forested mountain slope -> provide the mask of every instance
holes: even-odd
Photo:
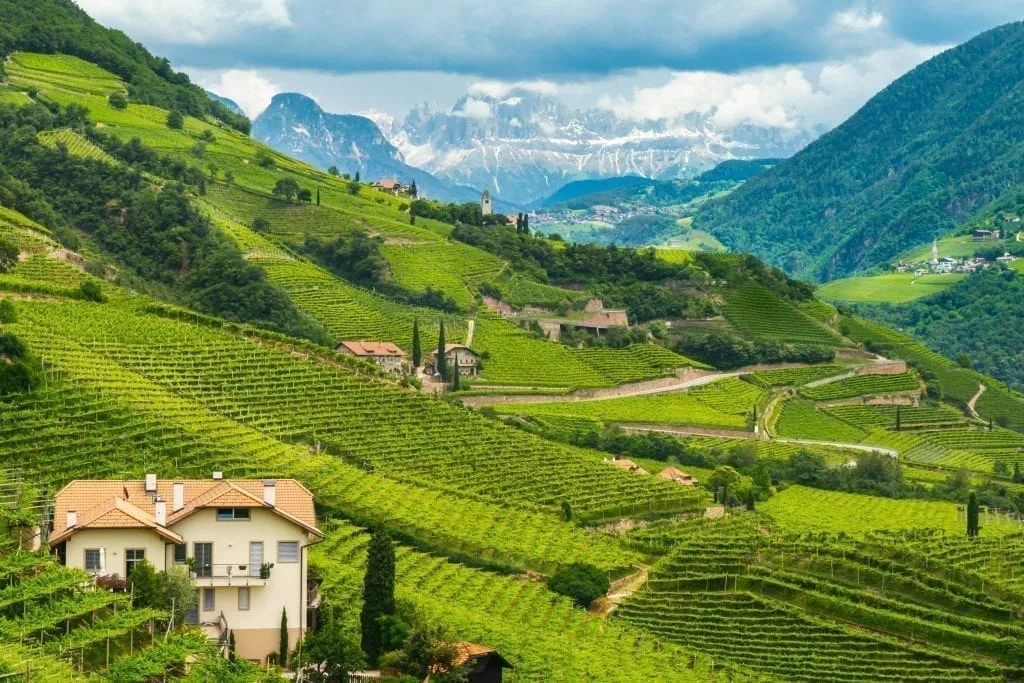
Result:
[[[782,164],[753,179],[726,198],[706,206],[697,217],[695,227],[707,230],[736,250],[749,251],[802,276],[823,281],[885,262],[908,248],[948,232],[1024,178],[1024,24],[1016,23],[993,29],[926,62],[887,87],[847,121]]]

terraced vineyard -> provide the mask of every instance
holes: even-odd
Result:
[[[960,533],[964,527],[963,512],[959,512],[956,504],[948,502],[882,498],[845,492],[820,490],[797,486],[791,486],[760,506],[761,510],[784,528],[800,533],[844,533],[851,536],[862,536],[870,532],[880,530],[897,531],[917,529],[939,529],[951,533]],[[997,536],[1013,532],[1018,528],[1016,524],[994,516],[981,515],[988,534]]]
[[[801,386],[811,382],[839,375],[849,371],[848,367],[829,365],[762,371],[756,372],[749,375],[750,380],[759,386],[766,387]]]
[[[504,404],[495,407],[499,413],[544,418],[556,417],[589,418],[608,423],[652,423],[683,426],[701,426],[746,429],[748,425],[747,412],[753,408],[753,399],[760,394],[757,387],[745,384],[744,394],[735,395],[726,390],[712,388],[714,384],[699,390],[596,400],[561,402]]]
[[[745,284],[726,292],[726,303],[723,307],[723,312],[728,320],[739,329],[753,337],[760,339],[774,339],[788,342],[831,345],[840,345],[842,340],[824,325],[801,313],[759,285],[753,284]]]
[[[516,681],[577,681],[583,679],[627,681],[712,681],[730,674],[705,655],[654,640],[647,633],[615,620],[608,622],[572,606],[568,600],[553,595],[541,584],[516,577],[497,575],[471,569],[410,550],[399,549],[397,567],[397,596],[412,601],[426,618],[451,625],[468,640],[495,647],[516,666]],[[359,601],[367,536],[357,529],[343,524],[329,527],[325,543],[316,547],[311,560],[325,576],[322,592],[337,599]]]
[[[919,379],[910,373],[894,375],[860,375],[813,387],[804,387],[800,393],[807,398],[817,401],[826,401],[853,398],[859,396],[873,396],[896,393],[909,392],[919,392],[921,388]]]
[[[34,680],[86,680],[89,674],[107,669],[108,661],[113,671],[135,657],[152,657],[151,648],[160,646],[150,629],[153,625],[164,626],[169,614],[158,610],[131,607],[128,594],[111,592],[95,588],[85,573],[77,569],[62,567],[52,556],[23,552],[10,552],[0,557],[0,577],[4,586],[0,591],[0,664],[8,673],[25,675]],[[205,636],[186,633],[179,637],[188,639],[189,647],[176,649],[175,657],[164,660],[161,668],[153,668],[152,675],[162,677],[172,665],[182,666],[186,659],[216,656],[214,647]]]
[[[592,367],[612,383],[619,384],[657,378],[673,374],[676,369],[687,367],[706,367],[705,365],[675,353],[661,346],[650,344],[641,344],[622,349],[592,347],[573,351],[576,357]]]
[[[483,316],[476,319],[476,328],[472,346],[477,352],[489,354],[484,363],[483,376],[489,383],[526,386],[551,387],[592,388],[613,386],[613,382],[601,374],[593,367],[576,356],[566,346],[538,338],[508,322],[498,318]]]
[[[896,424],[897,407],[893,406],[840,405],[826,408],[826,412],[839,419],[863,429],[886,428],[894,429]],[[949,426],[966,425],[967,421],[963,414],[947,406],[934,407],[918,406],[900,406],[899,411],[901,425],[907,427],[938,425]]]
[[[838,419],[829,413],[818,409],[810,402],[794,399],[783,402],[773,427],[780,437],[849,443],[859,443],[867,433],[851,423]]]
[[[64,145],[70,154],[111,164],[118,164],[116,160],[102,149],[69,128],[56,131],[46,131],[39,134],[40,141],[49,146],[54,147]]]
[[[604,465],[597,454],[553,444],[416,393],[296,359],[276,349],[264,348],[222,332],[133,312],[130,308],[76,304],[25,304],[24,318],[16,327],[51,364],[69,363],[78,376],[93,375],[106,386],[126,370],[138,374],[123,379],[136,385],[142,376],[217,413],[285,440],[317,444],[353,464],[371,467],[406,481],[440,485],[502,501],[514,500],[554,507],[566,499],[580,515],[608,516],[613,512],[690,510],[700,506],[699,493],[682,491],[673,483],[632,475]],[[118,366],[104,367],[78,354],[79,343]],[[142,395],[153,392],[144,384],[133,390]]]

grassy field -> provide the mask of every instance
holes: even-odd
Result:
[[[817,295],[827,300],[862,303],[905,303],[943,291],[964,278],[964,274],[931,274],[920,276],[909,274],[887,274],[871,277],[854,277],[832,281],[818,288]]]
[[[659,250],[719,251],[726,251],[727,249],[719,240],[709,233],[701,230],[690,229],[688,224],[692,222],[692,218],[683,218],[676,222],[683,230],[679,235],[668,238],[663,244],[659,246]]]
[[[975,251],[979,248],[996,244],[996,242],[977,240],[967,234],[939,239],[937,243],[939,258],[961,258],[975,255]],[[932,255],[932,245],[931,242],[917,246],[899,257],[906,262],[921,262],[929,260]]]

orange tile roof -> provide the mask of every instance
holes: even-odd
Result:
[[[341,343],[339,347],[344,347],[356,356],[365,357],[397,356],[402,357],[407,355],[402,349],[392,342],[356,342],[346,341]]]
[[[690,486],[695,485],[697,482],[691,475],[675,467],[667,467],[659,472],[658,477],[668,480],[676,482],[683,485]]]
[[[53,546],[75,531],[85,528],[153,528],[157,533],[174,535],[180,543],[180,537],[172,530],[156,524],[154,498],[145,491],[145,480],[75,480],[56,494],[54,505],[54,526],[50,541]],[[269,509],[315,535],[323,536],[317,528],[312,493],[296,480],[290,479],[275,480],[275,505],[272,509],[263,504],[263,480],[176,480],[164,479],[157,481],[155,493],[167,502],[168,527],[198,510],[211,507],[244,507]],[[173,484],[175,480],[184,484],[184,506],[177,513],[173,509]],[[66,519],[68,511],[75,511],[79,521],[73,529],[67,529]]]
[[[501,661],[502,666],[508,668],[514,668],[493,648],[466,642],[457,642],[452,644],[458,650],[458,655],[454,662],[454,666],[458,667],[466,665],[472,660],[482,656],[494,655],[498,657]]]

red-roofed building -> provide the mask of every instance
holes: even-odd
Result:
[[[393,342],[355,341],[347,341],[339,344],[336,350],[340,353],[375,363],[382,371],[393,374],[403,374],[408,371],[407,354]]]
[[[289,616],[289,642],[294,646],[300,640],[308,612],[319,602],[315,591],[309,590],[306,548],[324,535],[317,528],[312,493],[295,480],[228,480],[216,472],[211,480],[161,480],[151,473],[142,480],[75,480],[55,495],[53,521],[48,543],[66,566],[79,568],[95,576],[128,577],[137,565],[146,561],[158,571],[187,571],[198,593],[198,605],[187,621],[201,625],[211,636],[226,645],[228,629],[235,635],[238,657],[262,661],[279,647],[281,610]]]
[[[477,375],[479,370],[479,355],[467,346],[462,344],[451,343],[445,345],[445,355],[448,368],[457,368],[462,377],[472,377]],[[429,375],[437,374],[437,352],[435,349],[424,366]]]

